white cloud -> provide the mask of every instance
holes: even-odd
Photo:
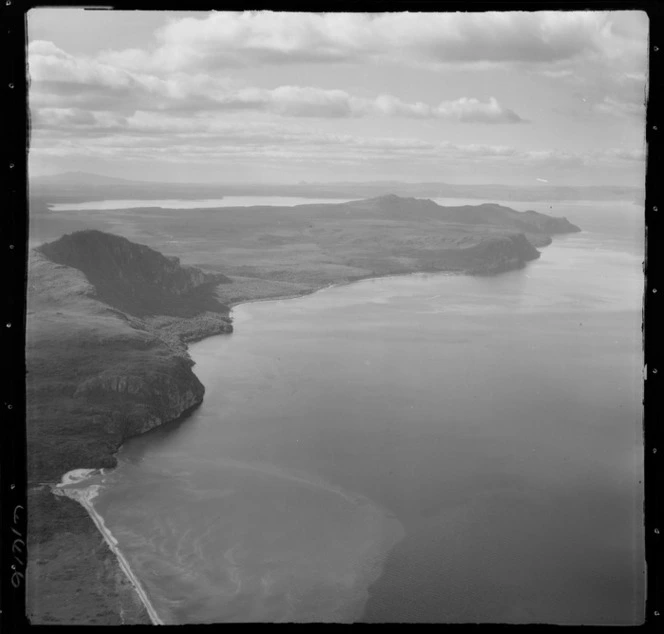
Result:
[[[644,150],[629,149],[621,148],[613,148],[594,154],[601,160],[607,160],[630,161],[643,162],[646,158]]]
[[[616,173],[643,160],[643,151],[627,147],[642,111],[646,81],[647,23],[642,14],[596,12],[336,14],[246,12],[212,14],[170,21],[144,49],[106,50],[98,54],[71,55],[48,41],[31,41],[29,48],[33,152],[60,156],[101,157],[110,161],[274,162],[287,171],[289,162],[331,165],[392,162],[412,173],[419,164],[438,174],[442,165],[460,166],[456,172],[498,165],[503,172],[487,170],[484,174],[520,174],[532,168],[531,178],[561,169],[581,180],[589,167],[614,166]],[[582,147],[583,137],[570,142],[568,128],[553,129],[545,100],[528,92],[542,86],[557,97],[550,107],[571,117],[592,117],[592,124],[617,126],[602,142],[627,145],[600,152],[567,151],[546,147],[560,142],[566,150]],[[507,124],[525,121],[519,113],[524,99],[541,120],[527,126],[482,128],[471,124]],[[417,67],[413,82],[432,81],[417,94],[406,92],[408,72],[394,66]],[[498,73],[485,84],[476,69],[503,68],[515,74]],[[359,83],[357,69],[380,69],[365,86]],[[367,137],[354,135],[364,127],[359,119],[366,119]],[[445,132],[458,142],[439,142]],[[524,73],[531,74],[532,83],[521,81]],[[466,126],[437,125],[441,120]]]
[[[502,145],[435,142],[409,137],[373,137],[325,132],[294,124],[283,125],[265,122],[239,122],[214,116],[186,117],[140,111],[124,119],[112,113],[95,113],[92,121],[83,110],[45,108],[37,113],[42,122],[42,133],[33,145],[32,151],[61,156],[78,156],[101,157],[120,161],[138,159],[158,161],[167,160],[218,161],[222,160],[313,161],[332,164],[353,161],[383,162],[396,161],[416,162],[432,168],[440,161],[450,161],[470,167],[489,164],[505,164],[517,169],[529,166],[569,169],[585,166],[643,161],[643,150],[620,148],[588,153],[574,153],[557,150],[523,151],[511,146]]]
[[[569,68],[564,68],[560,69],[542,69],[538,72],[543,76],[555,79],[570,78],[574,76],[574,71]]]
[[[353,13],[293,13],[260,11],[256,12],[216,12],[201,18],[190,17],[172,21],[157,32],[158,46],[149,54],[135,49],[105,52],[102,59],[112,64],[135,70],[148,68],[155,72],[247,66],[257,64],[338,63],[387,59],[407,64],[496,65],[514,63],[540,65],[581,58],[623,60],[628,57],[644,58],[643,42],[647,28],[645,14],[634,12],[582,12],[386,13],[379,14]]]
[[[40,41],[34,41],[29,44],[29,66],[31,80],[37,82],[83,84],[91,86],[97,85],[112,88],[126,88],[135,83],[135,76],[124,69],[83,58],[76,57],[68,54],[50,42]]]
[[[562,86],[579,100],[591,107],[593,112],[631,119],[638,122],[644,121],[647,95],[647,78],[645,72],[628,71],[617,62],[613,62],[609,65],[587,64],[569,68],[558,68],[551,70],[540,70],[537,74],[547,77]]]
[[[517,113],[502,106],[493,96],[487,102],[465,97],[435,105],[405,102],[391,95],[380,95],[373,99],[354,96],[343,90],[287,85],[266,89],[243,86],[225,77],[211,77],[204,74],[174,73],[165,79],[150,74],[122,69],[94,59],[71,56],[49,42],[37,41],[29,45],[29,65],[32,84],[31,100],[35,106],[87,107],[100,110],[112,108],[126,113],[138,109],[200,111],[258,110],[288,117],[310,117],[327,118],[377,116],[448,119],[462,122],[517,123],[523,121]]]
[[[451,119],[463,122],[496,123],[517,123],[524,120],[512,110],[504,107],[492,96],[488,102],[482,102],[474,98],[463,97],[453,101],[442,102],[436,106],[430,106],[421,102],[409,104],[389,95],[381,95],[371,103],[365,104],[365,108],[372,109],[386,115],[398,115],[419,118],[428,118]]]
[[[627,116],[632,117],[636,117],[641,121],[645,115],[645,105],[642,103],[636,103],[616,100],[610,97],[605,97],[602,102],[594,105],[594,110],[601,113],[619,117]]]

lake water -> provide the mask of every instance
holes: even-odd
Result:
[[[240,305],[233,310],[235,332],[189,346],[197,374],[206,387],[205,403],[189,418],[129,441],[119,453],[119,468],[103,476],[95,505],[165,623],[257,621],[480,622],[536,622],[586,624],[635,624],[643,620],[644,580],[642,513],[642,390],[641,307],[643,287],[642,210],[619,205],[558,203],[555,212],[584,227],[584,233],[558,237],[527,268],[489,278],[425,274],[370,280],[326,289],[302,298]]]
[[[81,202],[55,203],[49,205],[50,211],[87,211],[161,207],[165,209],[197,209],[208,208],[256,206],[266,205],[277,206],[291,206],[307,204],[322,204],[346,202],[351,199],[343,199],[263,196],[228,196],[223,198],[213,199],[132,199],[102,200]]]

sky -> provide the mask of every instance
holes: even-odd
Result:
[[[282,183],[396,180],[414,182],[643,186],[645,177],[645,101],[647,96],[648,18],[644,12],[340,13],[86,11],[82,9],[38,8],[28,13],[31,138],[29,157],[30,176],[79,170],[135,180],[225,183]]]

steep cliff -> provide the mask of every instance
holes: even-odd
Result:
[[[33,623],[104,624],[150,623],[148,615],[112,554],[82,507],[65,497],[54,497],[42,483],[56,483],[71,469],[115,466],[114,453],[127,438],[179,419],[202,402],[205,389],[192,370],[193,363],[187,355],[185,341],[232,330],[227,307],[216,300],[215,284],[229,282],[225,276],[179,265],[179,261],[120,237],[95,231],[85,231],[65,236],[30,253],[29,265],[26,363],[29,513],[28,613]]]
[[[551,235],[581,232],[580,228],[572,223],[566,217],[555,217],[542,214],[532,210],[528,210],[523,212],[523,217],[519,220],[526,231],[532,231],[536,229],[539,232]]]
[[[539,258],[540,253],[528,240],[524,234],[517,234],[501,237],[494,237],[486,239],[476,246],[467,250],[467,259],[465,263],[467,272],[473,274],[493,274],[515,269],[521,268],[529,261]]]
[[[226,277],[179,264],[176,258],[166,258],[154,250],[113,235],[89,231],[68,235],[33,252],[30,257],[27,331],[29,480],[38,482],[58,480],[68,469],[112,466],[114,452],[125,439],[178,418],[202,401],[205,389],[192,370],[192,363],[187,354],[185,341],[232,330],[226,307],[218,302],[214,294],[215,283],[228,281]],[[201,305],[215,310],[184,317]],[[155,316],[138,317],[147,308],[161,311]]]

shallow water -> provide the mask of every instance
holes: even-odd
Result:
[[[206,391],[204,404],[185,423],[167,426],[128,442],[120,453],[120,467],[108,475],[94,502],[162,619],[168,623],[227,621],[368,621],[637,623],[643,616],[641,355],[642,247],[638,214],[631,210],[571,207],[564,215],[587,231],[558,238],[524,269],[489,278],[425,274],[372,280],[326,289],[304,298],[241,305],[234,310],[235,332],[194,344],[189,348]]]

